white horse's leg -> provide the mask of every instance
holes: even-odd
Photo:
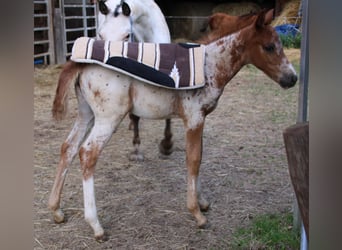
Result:
[[[129,156],[129,160],[134,161],[142,161],[144,160],[144,156],[142,152],[140,150],[140,144],[139,127],[139,123],[140,117],[137,116],[133,114],[130,114],[129,116],[131,124],[132,124],[134,136],[133,134],[133,141],[132,141],[134,149],[130,154]]]
[[[140,117],[137,116],[133,114],[130,114],[130,129],[132,126],[134,132],[133,141],[132,141],[134,149],[131,153],[129,157],[130,161],[142,161],[144,160],[144,156],[140,149],[140,142],[141,144],[139,133],[139,123]],[[172,133],[171,128],[171,119],[166,119],[165,122],[164,137],[160,143],[159,146],[159,150],[162,156],[166,156],[170,155],[173,151]]]
[[[172,133],[171,128],[171,119],[166,119],[165,122],[164,137],[160,143],[159,146],[159,150],[161,154],[166,156],[170,155],[173,151]]]
[[[64,215],[60,207],[60,200],[63,187],[67,171],[67,168],[72,162],[79,149],[80,144],[84,138],[87,131],[92,125],[93,114],[88,104],[84,101],[83,97],[80,93],[79,89],[77,87],[76,92],[78,103],[78,108],[79,112],[75,123],[65,142],[62,144],[61,151],[60,161],[58,166],[55,179],[49,199],[48,206],[53,212],[54,219],[56,223],[60,223],[64,221]]]
[[[209,203],[205,200],[204,200],[200,193],[199,187],[200,185],[198,176],[199,172],[202,155],[202,146],[203,122],[195,128],[187,129],[186,134],[186,161],[188,173],[187,200],[187,206],[189,210],[197,220],[197,225],[201,228],[206,227],[207,220],[205,216],[201,212],[201,207],[207,210]]]

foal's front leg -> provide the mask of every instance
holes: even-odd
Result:
[[[206,217],[202,214],[201,210],[207,210],[210,204],[202,197],[200,189],[199,171],[202,155],[202,141],[203,129],[204,123],[200,123],[196,128],[188,128],[186,132],[186,161],[188,173],[187,200],[187,206],[190,212],[193,214],[197,221],[197,225],[201,228],[205,227],[207,222]]]

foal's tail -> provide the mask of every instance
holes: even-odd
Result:
[[[78,81],[79,76],[84,65],[70,61],[68,61],[64,66],[60,74],[57,87],[55,96],[52,109],[52,114],[54,119],[58,120],[62,120],[65,116],[67,112],[68,105],[68,94],[70,90],[72,84],[76,84]]]

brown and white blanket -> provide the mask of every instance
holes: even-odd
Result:
[[[82,37],[76,40],[73,46],[72,51],[71,60],[76,62],[85,63],[95,63],[119,72],[127,74],[137,79],[157,86],[175,89],[190,89],[199,88],[204,86],[204,60],[205,46],[197,44],[163,44],[128,42],[117,42],[100,40],[96,40],[92,38]]]

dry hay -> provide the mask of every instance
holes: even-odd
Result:
[[[298,13],[300,5],[300,0],[289,0],[285,5],[282,11],[279,16],[278,15],[272,23],[273,27],[274,26],[285,24],[296,24],[300,25],[301,23],[301,19],[299,16],[298,18]]]
[[[255,3],[251,2],[243,2],[241,3],[223,3],[218,5],[213,8],[212,13],[220,12],[225,13],[230,15],[234,15],[236,16],[250,13],[251,12],[257,12],[261,9],[259,5]]]
[[[211,203],[209,211],[205,213],[210,223],[207,229],[197,229],[195,221],[186,207],[186,176],[184,130],[182,122],[178,119],[172,119],[175,149],[171,156],[165,159],[158,157],[158,144],[163,135],[164,121],[141,120],[141,129],[142,149],[145,154],[145,162],[129,162],[126,155],[132,150],[132,131],[127,130],[129,119],[125,119],[102,153],[96,168],[95,185],[98,213],[109,240],[100,244],[94,240],[92,230],[84,220],[83,207],[82,182],[78,156],[69,169],[63,192],[61,205],[66,215],[67,222],[62,224],[54,224],[51,213],[47,208],[47,202],[53,183],[61,145],[70,130],[77,111],[75,96],[71,95],[70,111],[66,119],[58,124],[51,119],[51,108],[60,67],[35,68],[34,105],[34,198],[33,204],[34,214],[34,249],[221,249],[228,249],[232,238],[232,234],[239,226],[250,224],[250,219],[257,215],[268,213],[281,213],[291,210],[294,197],[289,176],[282,134],[283,130],[296,122],[297,100],[298,87],[285,91],[255,68],[248,66],[239,72],[226,88],[215,111],[207,117],[204,133],[201,171],[202,191]]]
[[[285,54],[291,62],[298,64],[300,63],[300,53],[298,49],[290,48],[285,50],[284,49]]]

